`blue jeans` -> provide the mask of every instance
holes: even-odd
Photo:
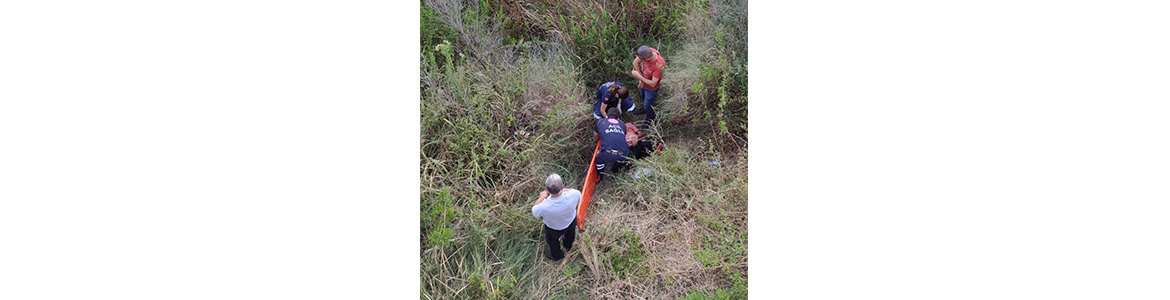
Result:
[[[657,96],[658,90],[648,90],[644,88],[640,88],[640,92],[643,99],[643,105],[646,115],[646,121],[653,121],[655,118],[655,113],[653,107],[655,100]]]

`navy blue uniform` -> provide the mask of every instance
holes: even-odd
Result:
[[[601,142],[601,146],[598,150],[595,168],[598,172],[599,178],[603,176],[601,173],[605,168],[607,164],[613,163],[615,166],[615,171],[621,167],[616,167],[627,158],[626,157],[630,156],[630,149],[625,139],[626,129],[625,123],[612,116],[608,118],[598,120],[595,124],[594,131],[598,133]]]
[[[596,100],[593,106],[593,111],[595,119],[601,119],[601,113],[600,109],[603,102],[607,104],[607,107],[617,107],[619,100],[621,105],[620,109],[627,112],[633,111],[635,108],[633,101],[629,98],[629,94],[625,99],[617,99],[607,90],[613,85],[625,86],[623,83],[617,82],[607,82],[599,87]]]

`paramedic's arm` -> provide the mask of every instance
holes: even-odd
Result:
[[[595,141],[599,141],[599,134],[598,129],[596,123],[593,128]]]

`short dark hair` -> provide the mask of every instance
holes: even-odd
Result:
[[[620,100],[620,99],[624,99],[628,97],[628,89],[624,86],[619,86],[616,90],[615,96]]]
[[[636,55],[642,58],[647,58],[651,56],[652,52],[649,47],[645,45],[641,45],[636,51]]]
[[[621,112],[617,107],[609,107],[606,112],[608,117],[616,118],[620,116]]]

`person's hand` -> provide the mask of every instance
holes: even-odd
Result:
[[[645,84],[640,80],[638,82],[638,88],[644,88]]]
[[[544,190],[540,192],[540,197],[533,203],[534,207],[538,205],[546,198],[547,198],[548,194],[547,190]]]
[[[635,78],[639,78],[639,79],[643,77],[641,73],[637,70],[631,70],[631,75],[635,77]]]

